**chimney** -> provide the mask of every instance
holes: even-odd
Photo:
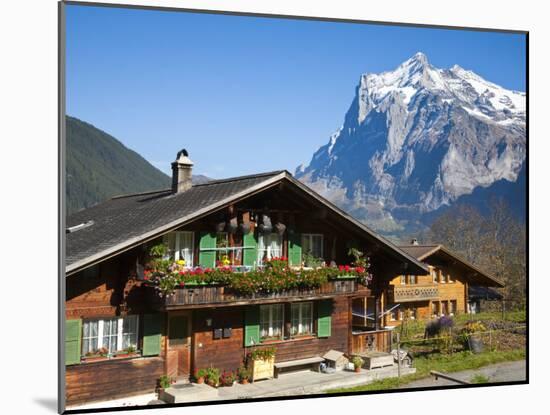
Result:
[[[192,171],[193,163],[188,156],[188,152],[184,149],[183,149],[177,153],[176,160],[172,164],[172,189],[173,193],[179,193],[184,192],[188,190],[192,187]]]
[[[417,238],[413,238],[410,243],[412,244],[410,245],[419,245]]]

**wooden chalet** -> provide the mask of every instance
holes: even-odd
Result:
[[[348,354],[388,347],[389,337],[380,324],[387,284],[397,275],[423,275],[429,270],[415,254],[399,249],[295,179],[285,170],[191,185],[192,162],[183,150],[173,164],[173,186],[168,190],[116,197],[67,217],[65,257],[66,261],[65,348],[66,376],[66,403],[70,406],[154,391],[159,377],[189,378],[197,369],[211,367],[236,371],[249,351],[269,345],[275,347],[275,362],[288,362],[322,356],[332,349]],[[371,282],[347,276],[346,268],[337,268],[336,275],[321,284],[244,292],[226,283],[183,283],[164,295],[148,280],[147,262],[151,249],[161,243],[168,247],[167,256],[193,273],[223,265],[237,273],[260,269],[273,258],[283,258],[295,269],[302,269],[308,257],[319,258],[331,265],[349,265],[353,259],[347,253],[352,245],[367,254],[370,260]],[[369,304],[374,324],[362,324],[352,312],[360,304]],[[455,307],[463,307],[464,297]],[[429,309],[432,297],[424,303]]]
[[[419,245],[414,239],[410,245],[399,247],[405,252],[426,264],[430,272],[423,275],[415,275],[403,273],[393,278],[382,297],[383,304],[382,308],[386,311],[384,317],[384,326],[389,327],[399,325],[406,319],[430,319],[442,316],[452,316],[460,313],[469,312],[469,298],[470,288],[475,287],[479,290],[482,287],[504,287],[503,283],[488,273],[480,269],[441,245]]]

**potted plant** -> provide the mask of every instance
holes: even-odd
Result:
[[[129,357],[135,355],[137,352],[137,350],[135,346],[128,346],[127,348],[121,351],[116,354],[116,357]]]
[[[207,384],[213,387],[217,387],[219,386],[220,378],[220,370],[217,368],[211,367],[206,370],[206,380]]]
[[[251,376],[253,381],[260,379],[273,378],[274,372],[275,348],[271,347],[271,348],[256,349],[249,353],[248,358],[249,366],[250,364]]]
[[[249,383],[249,379],[251,375],[251,371],[245,366],[241,365],[237,371],[237,375],[241,384],[247,384]]]
[[[203,384],[207,375],[207,373],[206,369],[197,369],[195,372],[195,373],[194,377],[197,384]]]
[[[221,375],[220,380],[221,385],[226,386],[232,386],[236,380],[236,376],[234,372],[230,371],[225,371],[225,369]]]
[[[474,353],[479,353],[483,351],[484,346],[483,341],[481,337],[482,332],[486,331],[486,327],[480,322],[468,322],[461,331],[461,338],[464,346]]]
[[[358,373],[361,371],[361,370],[362,365],[363,367],[364,361],[361,357],[357,356],[355,356],[352,360],[352,364],[353,362],[355,372]]]
[[[158,393],[162,393],[164,390],[169,388],[174,381],[174,380],[167,375],[162,375],[158,380],[158,384],[157,389]]]
[[[103,360],[109,356],[109,352],[107,348],[103,347],[91,352],[87,352],[84,356],[84,360],[88,362],[91,362],[99,360]]]

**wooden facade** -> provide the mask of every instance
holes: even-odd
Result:
[[[414,276],[406,275],[399,275],[391,281],[388,288],[384,293],[384,300],[385,311],[393,310],[384,315],[384,326],[395,326],[401,324],[404,319],[417,320],[427,320],[444,315],[450,316],[466,312],[467,294],[468,283],[463,273],[457,268],[450,266],[430,266],[430,274]]]
[[[198,369],[212,366],[224,370],[236,370],[243,362],[247,354],[256,348],[275,347],[275,363],[320,356],[332,349],[349,354],[366,350],[374,344],[365,331],[377,327],[363,327],[356,333],[352,306],[356,302],[374,298],[380,304],[387,281],[404,268],[407,261],[356,226],[289,185],[280,185],[251,196],[223,209],[181,226],[68,276],[66,306],[67,331],[66,402],[68,406],[154,391],[161,374],[180,379],[188,378]],[[283,233],[277,254],[295,262],[298,235],[323,235],[309,241],[319,243],[316,254],[327,263],[350,264],[349,247],[354,246],[366,253],[370,259],[374,282],[368,288],[359,280],[335,280],[311,289],[298,288],[260,295],[242,295],[224,286],[177,287],[173,296],[159,297],[140,277],[140,269],[149,248],[180,232],[192,243],[186,252],[189,258],[188,266],[205,266],[219,259],[215,229],[220,220],[247,222],[251,229],[249,234],[227,233],[223,238],[232,266],[241,266],[258,257],[258,247],[250,257],[250,246],[257,243],[259,232],[257,218],[266,215],[289,225]],[[280,332],[277,339],[268,337],[250,344],[247,332],[252,330],[247,316],[260,312],[278,304]],[[293,333],[292,308],[303,307],[310,327],[304,335]],[[118,357],[117,350],[132,341],[137,350],[133,356]],[[87,357],[85,351],[94,349],[96,344],[109,345],[110,349],[101,356]],[[388,350],[388,333],[374,332],[379,349]]]

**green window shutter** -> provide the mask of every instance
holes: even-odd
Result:
[[[214,233],[201,232],[200,237],[200,241],[199,246],[200,250],[199,255],[199,265],[202,267],[207,267],[211,268],[215,267],[216,257],[216,251],[214,250],[216,247],[216,234]]]
[[[145,314],[143,320],[143,339],[142,356],[152,356],[160,354],[161,342],[161,335],[163,314]]]
[[[289,264],[292,266],[300,266],[302,262],[302,251],[301,234],[297,233],[289,234],[288,252]]]
[[[68,365],[80,363],[81,359],[81,344],[82,322],[80,319],[75,319],[71,320],[66,320],[65,325],[65,364]]]
[[[256,345],[260,343],[260,329],[259,306],[248,306],[245,310],[245,325],[244,336],[245,334],[244,345],[249,346]]]
[[[245,248],[243,254],[243,265],[248,266],[253,266],[256,264],[257,256],[257,240],[255,236],[254,231],[251,231],[243,236],[243,245]]]
[[[332,321],[331,323],[332,304],[332,300],[323,300],[318,302],[317,337],[331,337],[331,329]]]

